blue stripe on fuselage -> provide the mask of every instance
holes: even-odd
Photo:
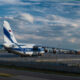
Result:
[[[29,52],[33,51],[34,52],[33,48],[12,48],[12,50],[18,51]],[[39,49],[36,51],[40,52],[41,51],[45,51],[40,49]]]
[[[3,29],[4,33],[9,40],[13,43],[15,42],[11,39],[11,36],[9,32],[4,28]]]
[[[33,51],[33,48],[12,48],[12,50],[20,51],[27,52]]]

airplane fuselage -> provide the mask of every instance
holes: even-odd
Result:
[[[7,45],[9,44],[4,44],[4,48],[10,53],[14,53],[19,55],[28,56],[41,55],[45,54],[44,53],[44,48],[33,45],[30,44],[26,45],[13,44]]]

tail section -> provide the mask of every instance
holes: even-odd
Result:
[[[8,22],[6,21],[4,21],[3,27],[4,25],[3,29],[4,35],[4,43],[10,43],[8,44],[13,43],[17,43],[17,42],[14,36],[10,26]]]

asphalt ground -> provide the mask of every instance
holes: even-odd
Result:
[[[73,64],[80,64],[80,55],[76,55],[66,54],[52,54],[48,53],[50,54],[45,54],[44,56],[40,56],[28,57],[20,57],[20,56],[9,53],[0,53],[0,61],[8,61],[23,62],[56,62],[65,63],[70,64],[68,63]],[[9,69],[5,68],[0,68],[0,73],[9,74],[13,76],[9,77],[0,76],[0,80],[65,80],[63,79],[68,80],[80,80],[80,77],[78,76],[66,76],[58,74],[51,74],[47,73],[37,72],[33,71],[35,72],[29,71],[25,70],[27,71],[21,70],[10,69],[8,68]]]
[[[67,76],[55,74],[51,74],[38,72],[34,72],[21,70],[10,69],[4,68],[0,68],[0,73],[10,74],[13,76],[9,77],[0,77],[0,80],[80,80],[80,77]]]
[[[76,64],[80,64],[80,55],[77,55],[73,54],[75,55],[69,54],[54,54],[48,53],[50,54],[45,54],[44,56],[40,56],[26,57],[21,57],[17,55],[10,53],[0,53],[0,61],[10,61],[23,62],[54,62],[67,63],[68,64],[69,63]]]

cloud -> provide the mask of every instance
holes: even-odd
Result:
[[[23,2],[20,0],[0,0],[0,5],[10,5],[8,4],[15,5],[31,5],[31,3],[27,2],[28,3]]]
[[[80,3],[75,4],[77,3],[72,3],[66,2],[68,3],[61,3],[61,4],[69,6],[80,6]]]
[[[15,4],[20,3],[20,0],[0,0],[0,4]]]
[[[74,19],[74,20],[70,18],[66,18],[61,16],[53,15],[52,16],[54,20],[52,21],[57,24],[62,24],[59,26],[63,26],[61,25],[66,26],[68,25],[73,27],[78,28],[80,24],[78,21],[79,20]]]
[[[4,19],[5,21],[5,19],[14,20],[14,17],[12,16],[3,16],[5,17],[0,17],[0,19]]]
[[[56,37],[52,38],[50,36],[48,40],[53,41],[54,40],[58,41],[62,41],[63,39],[63,37]],[[47,37],[46,38],[47,40]]]
[[[3,18],[13,20],[15,18],[12,16],[6,16]]]
[[[67,27],[67,29],[69,25],[70,29],[72,27],[75,28],[79,28],[80,24],[80,19],[75,19],[67,18],[62,16],[56,15],[49,15],[46,17],[35,17],[35,21],[37,21],[41,22],[46,25],[49,26],[54,26]],[[70,26],[71,26],[71,27],[70,27]]]
[[[27,13],[22,13],[21,15],[21,19],[29,21],[31,23],[35,22],[34,21],[34,18],[31,14]]]
[[[68,40],[69,42],[74,43],[78,40],[76,38],[72,38]]]
[[[16,38],[19,39],[24,40],[24,38],[27,39],[44,39],[44,37],[33,34],[23,34],[25,35],[22,34],[18,35],[20,34],[16,34]]]
[[[78,10],[76,11],[77,15],[80,15],[80,10]]]
[[[50,1],[62,2],[64,2],[64,0],[51,0]],[[66,1],[74,1],[72,0],[65,0]]]
[[[62,37],[56,37],[55,40],[61,41],[62,39]]]

